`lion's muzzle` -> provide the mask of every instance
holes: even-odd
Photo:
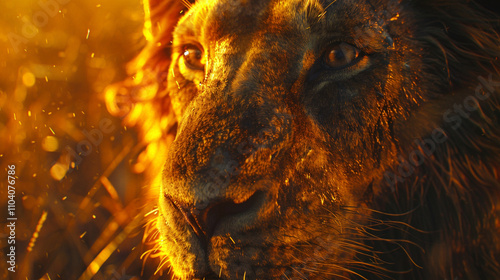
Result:
[[[162,195],[160,202],[165,213],[168,234],[174,230],[188,239],[184,244],[188,245],[188,256],[197,256],[190,266],[204,276],[208,270],[208,259],[213,245],[211,239],[215,236],[234,236],[262,226],[275,212],[279,182],[265,178],[279,178],[283,176],[280,161],[289,145],[292,132],[292,117],[270,102],[260,103],[254,100],[249,100],[243,95],[234,95],[231,99],[219,98],[215,99],[206,94],[198,97],[186,110],[187,116],[181,120],[177,136],[169,151],[163,174]],[[180,238],[173,237],[176,241]]]

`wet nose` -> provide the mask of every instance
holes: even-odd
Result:
[[[197,206],[191,206],[178,201],[167,195],[166,198],[173,205],[175,209],[181,213],[188,224],[204,244],[209,241],[218,225],[222,222],[231,219],[233,223],[238,224],[238,221],[244,222],[252,216],[257,214],[265,199],[265,193],[262,191],[256,191],[246,200],[239,202],[229,199],[224,199],[212,201],[207,205]]]

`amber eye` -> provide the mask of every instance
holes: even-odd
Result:
[[[182,55],[184,59],[185,65],[189,68],[193,70],[203,70],[204,68],[204,62],[203,51],[198,47],[194,45],[187,45],[183,48],[183,52]]]
[[[328,49],[324,55],[324,61],[326,65],[332,68],[339,69],[348,66],[359,58],[361,53],[359,49],[349,44],[345,43],[338,43],[333,45]]]

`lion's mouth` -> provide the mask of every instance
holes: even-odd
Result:
[[[287,271],[292,267],[300,267],[305,263],[313,263],[325,256],[336,258],[340,257],[338,253],[328,255],[319,249],[314,251],[323,253],[316,257],[309,254],[306,249],[302,250],[300,248],[332,247],[335,240],[327,242],[317,238],[322,229],[316,224],[312,224],[298,211],[286,211],[288,218],[295,219],[301,223],[282,231],[274,222],[274,217],[281,211],[271,206],[277,198],[270,199],[270,192],[265,188],[260,188],[245,199],[240,199],[238,204],[233,198],[220,199],[210,203],[202,209],[197,209],[194,203],[180,202],[180,198],[176,199],[168,194],[163,194],[165,206],[166,219],[175,218],[176,222],[165,222],[166,229],[164,232],[167,242],[173,253],[173,265],[179,275],[189,275],[190,279],[240,279],[245,272],[247,279],[264,279],[285,273],[293,275],[294,271]],[[285,248],[290,248],[294,253],[294,257],[290,257]],[[269,216],[262,213],[267,211],[273,213]]]
[[[245,200],[239,203],[233,200],[225,199],[210,203],[210,204],[203,209],[199,209],[177,201],[165,194],[165,199],[173,205],[173,208],[180,212],[186,221],[200,240],[205,250],[210,239],[214,234],[215,229],[220,222],[230,217],[234,217],[246,215],[257,212],[265,197],[265,193],[262,191],[256,191]]]

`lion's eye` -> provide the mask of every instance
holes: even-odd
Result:
[[[340,69],[348,66],[359,58],[361,53],[359,49],[349,44],[345,43],[337,43],[329,48],[324,55],[324,61],[326,64],[328,66],[335,69]]]
[[[189,68],[193,70],[203,70],[204,68],[204,62],[203,51],[198,47],[194,45],[186,45],[183,49],[182,57],[183,55],[185,65]]]

